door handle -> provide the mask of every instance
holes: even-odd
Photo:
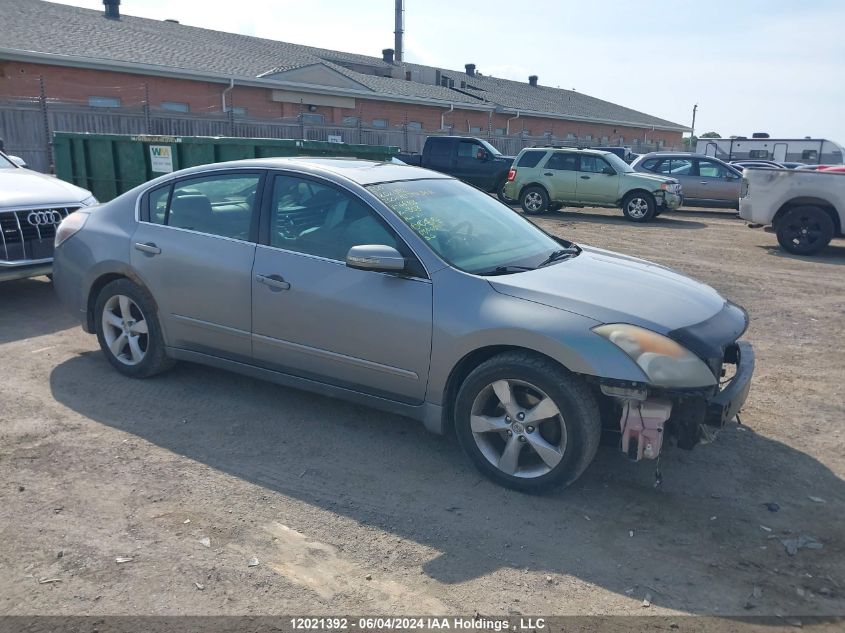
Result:
[[[583,175],[579,177],[582,179],[590,179],[590,176]]]
[[[542,175],[546,176],[550,177],[553,176],[553,173],[551,172],[547,172]]]
[[[700,184],[702,185],[706,185],[709,183],[706,181],[700,181]]]
[[[153,243],[135,243],[134,245],[135,249],[144,253],[152,255],[156,255],[161,253],[161,249]]]
[[[286,290],[290,288],[290,283],[286,282],[281,276],[276,274],[272,275],[268,275],[256,274],[256,282],[267,285],[272,290]]]

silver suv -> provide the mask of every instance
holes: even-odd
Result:
[[[749,344],[736,341],[748,326],[746,313],[709,287],[657,265],[553,237],[487,194],[443,174],[414,167],[354,160],[280,158],[232,162],[189,169],[159,178],[92,210],[73,213],[58,227],[54,284],[62,300],[98,340],[107,362],[124,375],[140,379],[164,371],[176,360],[200,362],[383,409],[420,420],[438,434],[453,427],[466,453],[481,471],[501,484],[525,490],[573,482],[593,460],[603,426],[618,433],[623,451],[634,459],[656,459],[667,434],[691,449],[707,424],[720,427],[734,416],[746,399],[755,360]],[[737,366],[731,380],[720,383],[724,363]]]
[[[740,170],[714,157],[688,153],[653,152],[641,156],[634,161],[631,166],[635,171],[662,175],[677,179],[683,188],[684,202],[687,206],[718,207],[738,209],[742,174]]]

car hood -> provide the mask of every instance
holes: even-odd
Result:
[[[636,171],[634,172],[627,172],[622,174],[623,177],[643,181],[653,182],[656,184],[669,183],[676,184],[680,182],[675,177],[663,175],[645,173]]]
[[[644,327],[663,334],[703,322],[723,310],[727,303],[714,289],[662,266],[602,249],[584,247],[578,256],[539,269],[487,279],[495,290],[503,294],[535,302],[582,315],[603,323],[627,323]]]
[[[44,206],[77,203],[91,196],[91,192],[56,178],[27,169],[0,169],[0,207]]]

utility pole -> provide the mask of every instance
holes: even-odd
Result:
[[[694,137],[695,123],[696,115],[698,104],[695,104],[693,108],[692,115],[691,135],[690,138],[690,151],[694,151],[692,145]]]

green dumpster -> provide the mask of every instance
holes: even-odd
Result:
[[[350,157],[374,160],[388,160],[400,151],[398,147],[365,145],[291,139],[94,134],[85,133],[55,132],[53,136],[54,162],[57,176],[61,179],[92,191],[101,202],[105,202],[151,179],[176,170],[199,165],[234,160],[254,158],[300,156]]]

